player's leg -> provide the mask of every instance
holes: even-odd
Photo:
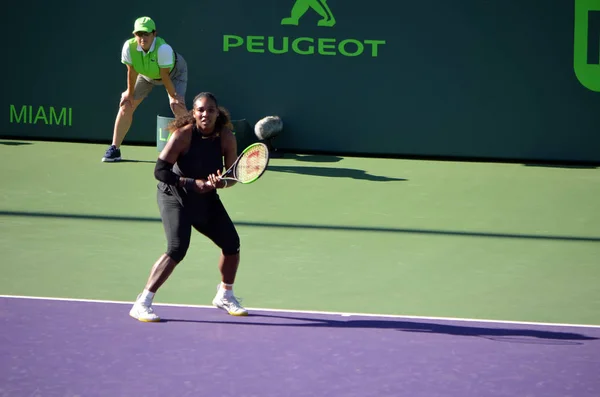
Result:
[[[169,98],[171,110],[176,117],[184,116],[188,111],[185,102],[185,97],[187,89],[188,77],[188,73],[187,64],[184,58],[179,54],[177,54],[177,62],[175,68],[171,73],[171,78],[176,91],[178,95],[177,101],[174,101],[170,96]]]
[[[152,304],[155,294],[158,290],[170,276],[177,265],[182,261],[186,254],[189,247],[191,234],[191,223],[184,209],[176,198],[160,188],[157,194],[159,207],[167,240],[167,249],[166,253],[160,256],[151,269],[145,288],[141,294],[139,295],[130,312],[131,316],[141,321],[151,322],[160,321],[160,319],[154,312],[152,308]]]
[[[220,200],[216,200],[210,211],[209,222],[193,226],[199,231],[214,242],[221,250],[218,266],[221,274],[221,282],[217,287],[217,292],[212,305],[227,311],[230,315],[243,316],[248,314],[247,310],[242,306],[234,295],[233,291],[233,287],[236,277],[240,260],[240,240],[236,229]]]
[[[116,117],[114,126],[112,143],[107,150],[102,160],[104,162],[113,162],[121,160],[121,154],[120,147],[131,126],[134,112],[152,89],[153,85],[142,77],[143,76],[139,75],[136,81],[133,100],[124,102],[121,99],[119,110]]]
[[[176,265],[184,259],[190,244],[191,232],[191,222],[190,217],[186,209],[181,204],[177,198],[170,193],[165,185],[161,184],[162,189],[158,188],[157,199],[162,221],[167,241],[167,251],[158,260],[153,266],[146,285],[147,290],[155,294],[172,273]]]

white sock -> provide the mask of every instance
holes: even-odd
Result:
[[[150,306],[152,303],[155,293],[148,291],[150,290],[144,289],[139,298],[139,301],[142,302],[148,306]]]
[[[221,282],[219,289],[219,294],[222,296],[229,296],[233,295],[233,284],[228,284]],[[226,289],[227,286],[230,289]]]

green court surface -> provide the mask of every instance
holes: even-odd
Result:
[[[600,170],[596,168],[444,161],[402,160],[303,155],[272,159],[268,171],[259,182],[222,191],[221,196],[242,238],[242,260],[235,289],[248,307],[281,309],[584,324],[600,325]],[[166,247],[156,201],[156,182],[153,176],[156,148],[123,146],[123,157],[132,160],[116,164],[100,163],[106,145],[0,140],[0,248],[2,252],[0,294],[132,301],[144,286],[150,267]],[[202,236],[194,233],[189,254],[155,298],[158,303],[209,305],[219,278],[217,267],[218,249]]]

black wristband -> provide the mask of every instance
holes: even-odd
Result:
[[[184,181],[183,186],[188,189],[193,190],[195,187],[196,186],[195,179],[191,178],[184,178]]]

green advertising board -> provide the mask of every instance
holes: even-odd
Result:
[[[0,126],[0,135],[10,137],[110,142],[121,93],[126,87],[126,68],[119,62],[123,42],[130,37],[134,19],[147,14],[156,21],[158,34],[187,59],[189,75],[188,108],[197,92],[212,91],[235,119],[245,119],[252,125],[264,116],[279,115],[286,129],[277,139],[278,148],[297,152],[310,151],[353,154],[523,160],[600,162],[598,112],[600,105],[600,0],[582,0],[555,2],[525,2],[518,0],[483,2],[479,0],[410,2],[370,1],[368,7],[356,0],[263,0],[257,1],[227,0],[214,4],[202,0],[179,3],[178,10],[164,10],[164,4],[153,0],[140,4],[116,2],[86,3],[69,0],[50,3],[35,0],[31,3],[15,3],[6,10],[4,36],[20,38],[6,42],[9,60],[1,66],[6,77],[1,105],[5,110]],[[165,90],[157,86],[135,113],[133,125],[124,143],[157,143],[157,117],[172,117]]]

